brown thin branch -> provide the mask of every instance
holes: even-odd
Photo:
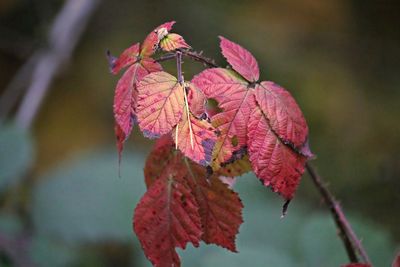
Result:
[[[32,69],[29,85],[16,114],[16,121],[17,125],[25,129],[30,127],[49,88],[52,82],[63,66],[69,59],[85,28],[89,19],[101,0],[67,0],[62,8],[56,17],[48,35],[47,47],[40,50],[35,53],[39,57]]]
[[[345,215],[339,203],[328,189],[314,168],[308,162],[305,167],[311,178],[330,210],[333,218],[339,231],[339,235],[342,240],[349,258],[351,262],[357,263],[359,260],[357,255],[357,251],[365,263],[371,264],[370,260],[367,254],[360,241],[357,237]]]

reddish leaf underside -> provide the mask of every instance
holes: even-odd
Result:
[[[164,174],[152,184],[140,201],[135,210],[134,217],[134,229],[140,241],[146,256],[155,266],[160,267],[180,266],[180,260],[178,255],[175,250],[176,247],[185,248],[187,243],[190,242],[197,248],[202,235],[200,216],[198,212],[198,207],[190,188],[177,169],[167,168]]]
[[[173,33],[168,33],[160,42],[160,46],[163,50],[168,52],[181,48],[190,48],[190,46],[186,43],[184,39],[181,35]]]
[[[250,117],[248,128],[248,151],[253,170],[258,178],[263,182],[265,186],[270,186],[273,191],[278,193],[288,200],[292,199],[304,170],[304,166],[307,158],[297,153],[290,147],[284,144],[272,130],[268,123],[268,120],[259,107],[256,107]]]
[[[257,61],[254,57],[250,52],[239,45],[221,36],[220,37],[220,41],[221,39],[220,45],[222,53],[234,70],[240,74],[247,80],[251,82],[256,82],[259,78],[259,69]]]
[[[184,90],[175,77],[165,72],[155,72],[146,76],[138,83],[138,98],[137,115],[139,125],[144,135],[149,138],[157,138],[170,132],[175,125],[178,124],[182,117],[184,106]]]
[[[153,184],[158,178],[171,169],[182,170],[181,174],[187,182],[193,193],[198,204],[200,213],[203,233],[202,238],[206,243],[213,243],[233,251],[235,251],[235,237],[238,232],[240,224],[243,222],[241,213],[243,206],[238,195],[225,184],[221,182],[216,174],[207,179],[207,172],[205,168],[184,157],[182,153],[174,149],[174,145],[171,138],[165,136],[155,142],[157,143],[149,156],[146,163],[145,174],[146,184]],[[148,168],[153,168],[155,164],[154,160],[158,161],[158,167],[149,170]]]
[[[213,149],[216,143],[217,137],[211,124],[205,120],[198,119],[192,114],[185,111],[180,123],[176,126],[172,132],[172,136],[175,142],[182,153],[189,158],[199,164],[206,166],[211,162]]]

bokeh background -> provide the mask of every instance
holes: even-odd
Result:
[[[219,52],[217,35],[222,35],[241,44],[252,52],[259,62],[262,79],[275,81],[288,89],[299,103],[309,124],[311,148],[318,158],[313,162],[342,204],[376,266],[389,266],[400,244],[400,15],[400,1],[325,0],[211,1],[111,1],[103,0],[96,6],[72,55],[59,71],[30,127],[23,129],[14,121],[24,90],[8,112],[0,115],[0,266],[149,266],[131,229],[131,219],[134,207],[145,190],[142,170],[152,142],[144,138],[136,128],[125,149],[119,179],[112,113],[113,92],[118,78],[109,73],[105,52],[108,48],[117,55],[132,43],[143,40],[148,32],[165,21],[177,20],[174,31],[180,33],[195,50],[203,50],[205,55],[215,58],[219,64],[226,64]],[[238,254],[232,254],[218,247],[202,244],[200,249],[189,248],[180,252],[184,266],[337,266],[348,261],[329,214],[306,173],[285,219],[280,219],[282,201],[268,189],[262,187],[255,177],[249,174],[239,178],[235,187],[243,199],[245,223],[241,226],[238,238]],[[0,0],[0,99],[5,103],[11,103],[6,92],[20,69],[35,52],[47,47],[47,34],[64,1],[56,0]],[[203,68],[199,64],[186,60],[184,66],[185,76],[189,78]],[[174,73],[174,64],[165,64],[166,69]],[[23,82],[29,83],[29,75]]]

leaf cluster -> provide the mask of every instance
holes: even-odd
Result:
[[[221,52],[229,64],[227,68],[215,67],[206,69],[193,77],[190,81],[186,81],[182,71],[182,57],[186,56],[209,65],[216,65],[191,49],[182,36],[171,32],[174,21],[162,24],[149,34],[141,44],[137,43],[128,48],[117,59],[108,53],[111,73],[116,74],[126,68],[116,86],[114,104],[115,129],[120,157],[125,142],[132,131],[133,126],[137,124],[145,137],[158,140],[147,160],[145,168],[145,181],[148,189],[135,209],[133,227],[149,260],[156,266],[180,266],[180,259],[174,248],[185,248],[188,242],[198,247],[200,241],[215,244],[236,252],[235,239],[242,221],[242,204],[239,197],[231,188],[234,178],[252,170],[263,184],[281,195],[288,203],[294,196],[307,160],[313,156],[308,146],[308,127],[300,108],[287,90],[271,81],[260,81],[260,73],[257,61],[249,51],[224,37],[220,37]],[[177,77],[163,70],[159,59],[177,59]],[[162,53],[161,57],[155,59],[154,55]]]

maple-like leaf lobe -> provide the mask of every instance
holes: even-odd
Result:
[[[259,69],[258,64],[256,60],[252,54],[247,50],[241,46],[221,36],[219,37],[221,41],[220,45],[223,55],[231,66],[236,71],[241,75],[247,80],[251,82],[256,82],[259,78]]]
[[[175,125],[178,124],[182,117],[184,106],[184,90],[175,77],[165,72],[153,72],[142,79],[138,85],[138,99],[137,114],[139,126],[146,137],[153,138],[159,137],[170,132]]]
[[[308,134],[308,127],[301,110],[296,102],[289,92],[282,87],[272,82],[261,82],[261,84],[256,86],[255,91],[255,98],[262,111],[266,116],[273,131],[281,138],[284,143],[292,145],[295,148],[299,150],[306,142]]]
[[[191,242],[194,246],[198,247],[202,232],[200,216],[198,210],[198,206],[189,186],[185,180],[178,174],[179,170],[172,170],[170,167],[167,172],[153,183],[141,199],[135,209],[133,223],[134,230],[138,237],[147,258],[152,262],[154,266],[180,266],[180,260],[178,255],[175,250],[176,247],[185,248],[187,243]]]
[[[299,183],[304,170],[305,163],[307,158],[296,152],[290,147],[282,142],[279,138],[273,131],[268,123],[268,120],[259,107],[256,107],[250,117],[248,128],[248,151],[251,164],[256,176],[263,182],[265,186],[270,186],[274,192],[278,193],[288,200],[292,199]]]

